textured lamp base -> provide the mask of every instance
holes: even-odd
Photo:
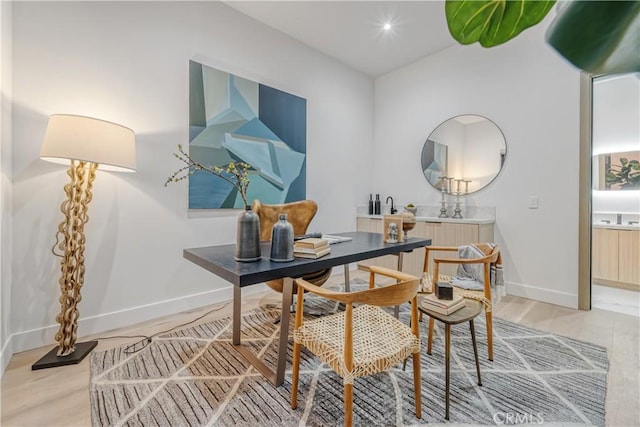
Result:
[[[44,356],[32,365],[32,370],[36,370],[81,363],[80,362],[97,346],[98,341],[87,341],[89,342],[77,343],[75,345],[75,351],[67,356],[57,356],[58,347],[54,348]]]

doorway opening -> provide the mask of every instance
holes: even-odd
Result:
[[[580,241],[592,243],[580,245],[579,288],[579,304],[581,309],[597,308],[640,316],[640,225],[640,176],[634,176],[640,173],[640,148],[640,72],[613,76],[583,76],[581,89],[580,214]]]

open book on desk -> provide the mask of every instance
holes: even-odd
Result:
[[[323,234],[321,238],[327,240],[330,244],[334,244],[349,241],[353,240],[352,239],[351,237],[347,237],[335,235],[329,235]]]

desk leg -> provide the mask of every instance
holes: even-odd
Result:
[[[232,345],[239,345],[241,341],[241,288],[238,286],[233,286],[233,302],[232,325]]]
[[[275,386],[283,385],[288,352],[288,335],[290,316],[288,308],[292,300],[293,278],[284,278],[283,282],[282,305],[280,328],[280,334],[278,346],[278,354],[276,370],[275,373],[268,367],[247,347],[241,344],[240,334],[241,320],[241,295],[239,287],[234,287],[234,296],[232,329],[232,342],[237,351],[254,367]]]
[[[288,349],[288,336],[290,316],[289,310],[287,308],[292,302],[293,279],[289,277],[283,278],[282,308],[280,326],[280,331],[277,368],[275,378],[275,385],[278,386],[284,382],[284,376],[286,368]],[[302,307],[297,307],[297,309],[302,309]]]

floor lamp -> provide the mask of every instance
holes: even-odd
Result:
[[[97,345],[97,341],[76,343],[79,312],[77,306],[81,299],[80,291],[84,281],[84,256],[85,240],[84,227],[88,220],[87,212],[89,203],[92,198],[92,185],[99,165],[102,170],[135,172],[135,135],[133,131],[117,124],[83,116],[55,114],[50,117],[40,155],[43,160],[59,163],[70,164],[67,173],[71,180],[63,187],[66,197],[60,208],[65,217],[57,228],[56,243],[52,249],[53,254],[61,258],[60,295],[60,311],[56,318],[60,326],[54,338],[59,344],[32,366],[33,370],[80,363],[91,350]]]

